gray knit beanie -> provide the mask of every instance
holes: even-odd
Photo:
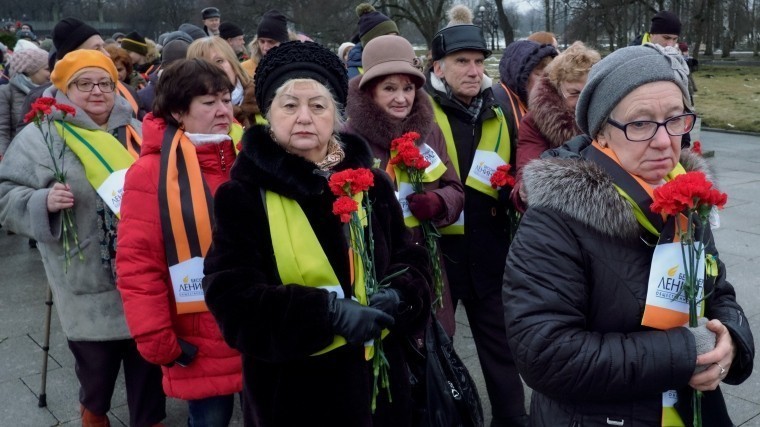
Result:
[[[645,84],[660,81],[669,81],[675,83],[681,90],[686,108],[691,108],[687,80],[689,71],[681,53],[677,48],[670,47],[664,48],[658,45],[647,43],[643,45],[622,48],[615,51],[594,65],[589,73],[586,85],[580,95],[576,108],[576,121],[580,129],[586,134],[595,138],[612,111],[622,99],[634,90]]]

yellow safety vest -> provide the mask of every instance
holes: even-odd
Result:
[[[111,134],[102,130],[92,130],[84,129],[66,122],[56,121],[55,125],[58,132],[62,137],[65,143],[78,158],[82,164],[88,181],[98,193],[104,182],[112,176],[120,175],[120,179],[123,187],[123,176],[128,168],[134,163],[135,159],[123,145]],[[113,197],[119,200],[116,205],[120,205],[121,194],[113,193]],[[113,212],[118,216],[119,212]]]
[[[304,212],[296,201],[267,190],[265,200],[276,265],[282,283],[286,285],[293,284],[330,290],[340,288],[340,283]],[[366,293],[363,264],[359,255],[354,254],[351,261],[354,267],[354,295],[360,304],[369,305]],[[336,335],[330,345],[311,355],[314,356],[321,355],[346,344],[345,338]],[[365,360],[371,360],[373,347],[365,347]],[[361,207],[361,193],[355,199]],[[386,336],[388,331],[384,329],[382,337]]]
[[[509,164],[510,158],[510,148],[511,144],[507,122],[500,107],[493,106],[497,118],[483,121],[481,134],[477,149],[482,151],[495,152],[505,163]],[[447,151],[457,174],[461,178],[459,167],[457,149],[450,123],[446,114],[436,101],[431,96],[430,100],[433,107],[435,121],[441,129],[446,141]],[[486,184],[468,175],[464,184],[493,198],[498,198],[497,190]],[[456,223],[439,230],[441,234],[464,234],[464,223]]]
[[[444,174],[447,169],[443,162],[433,149],[425,144],[428,149],[433,152],[438,161],[433,160],[430,165],[424,172],[422,178],[423,183],[435,182]],[[390,161],[386,167],[386,171],[396,186],[399,191],[402,184],[407,184],[411,185],[411,180],[406,170],[396,165],[391,166]],[[419,220],[412,215],[404,218],[405,225],[411,228],[420,225]],[[390,154],[390,158],[395,157],[399,152],[392,150]],[[421,152],[429,162],[429,156],[426,156],[421,148]]]

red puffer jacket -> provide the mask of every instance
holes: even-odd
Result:
[[[163,366],[163,389],[168,396],[188,400],[231,394],[242,390],[242,371],[240,354],[225,343],[218,326],[210,312],[177,315],[165,253],[159,214],[158,195],[161,144],[166,126],[165,122],[149,114],[143,121],[143,141],[140,158],[127,172],[118,233],[116,266],[118,275],[117,286],[122,296],[127,323],[142,356],[151,363],[166,365],[174,361],[181,353],[177,338],[181,338],[198,347],[198,352],[192,363],[185,368],[175,364],[170,367]],[[228,142],[198,146],[196,150],[203,177],[213,195],[221,184],[229,180],[229,170],[236,158],[232,142]]]

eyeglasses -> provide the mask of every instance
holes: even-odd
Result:
[[[113,92],[116,86],[114,82],[107,80],[96,83],[90,81],[82,80],[78,80],[71,83],[77,87],[77,89],[82,92],[91,92],[96,85],[102,93],[109,93]]]
[[[580,95],[581,91],[574,92],[567,94],[564,89],[560,86],[559,91],[563,98],[567,100],[578,99]]]
[[[667,133],[672,136],[681,136],[691,131],[695,123],[696,114],[692,113],[685,113],[668,119],[663,122],[649,121],[635,121],[624,124],[622,124],[610,118],[606,122],[623,131],[627,139],[631,141],[646,141],[652,139],[657,132],[660,126],[664,126]]]

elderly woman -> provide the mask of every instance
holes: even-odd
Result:
[[[394,35],[385,35],[373,39],[364,47],[362,60],[365,73],[350,80],[347,110],[349,120],[345,132],[361,136],[369,143],[373,157],[380,160],[379,167],[389,172],[399,194],[408,224],[414,231],[415,241],[424,246],[425,240],[419,225],[419,220],[430,220],[437,227],[441,228],[451,225],[459,218],[464,202],[464,190],[447,152],[446,142],[440,129],[434,120],[433,110],[429,98],[424,91],[425,77],[417,67],[417,59],[410,43],[404,38]],[[432,162],[424,178],[425,192],[410,194],[410,183],[401,181],[405,175],[398,173],[396,168],[389,164],[391,141],[408,132],[417,132],[421,137],[415,142]],[[453,336],[455,330],[454,313],[447,282],[442,297],[443,308],[437,312],[437,316],[449,336]]]
[[[218,321],[228,343],[243,353],[245,425],[270,426],[310,425],[385,426],[409,425],[412,416],[409,381],[402,348],[409,335],[421,331],[430,314],[428,254],[410,240],[392,184],[381,170],[373,169],[374,183],[368,194],[373,213],[364,233],[373,232],[376,276],[380,280],[395,273],[386,287],[372,296],[367,307],[354,299],[366,285],[362,282],[353,283],[356,264],[351,260],[345,226],[332,210],[335,197],[328,186],[328,177],[337,171],[372,167],[372,154],[364,140],[340,132],[340,106],[346,101],[347,83],[340,59],[327,49],[313,42],[289,42],[272,49],[257,67],[256,97],[270,125],[253,127],[244,134],[242,151],[232,171],[231,181],[221,186],[216,195],[213,245],[206,259],[204,284],[207,305]],[[391,401],[381,387],[374,412],[370,409],[373,391],[373,366],[365,357],[364,342],[378,338],[385,327],[391,332],[382,340],[389,367]]]
[[[499,62],[499,83],[492,86],[494,96],[508,118],[513,118],[516,127],[515,131],[519,134],[522,119],[528,111],[529,94],[542,77],[546,67],[558,53],[556,48],[550,44],[542,44],[529,40],[518,40],[508,45],[505,49],[502,57]]]
[[[526,196],[522,187],[522,170],[529,161],[537,158],[547,149],[559,147],[573,137],[582,133],[575,122],[575,109],[580,93],[585,85],[588,73],[592,66],[601,59],[598,52],[585,46],[582,42],[576,42],[546,66],[545,74],[535,85],[529,95],[529,110],[522,120],[516,151],[516,183],[512,191],[513,204],[524,213]]]
[[[9,229],[37,240],[62,326],[75,360],[75,371],[80,384],[79,398],[81,403],[83,426],[107,425],[111,399],[120,365],[124,364],[131,426],[150,426],[163,420],[165,397],[161,390],[161,373],[159,368],[146,362],[140,355],[125,322],[122,300],[116,288],[114,267],[119,206],[110,195],[122,193],[124,173],[138,155],[141,124],[131,118],[129,103],[114,93],[118,74],[111,60],[98,50],[75,50],[58,61],[51,76],[53,84],[44,95],[75,109],[75,114],[63,114],[55,108],[47,119],[56,121],[49,134],[47,126],[28,125],[17,135],[0,166],[0,222]],[[61,234],[63,209],[72,209],[82,257],[77,256],[77,248],[65,255]],[[55,182],[53,161],[48,144],[66,175],[66,184]]]
[[[40,48],[30,48],[14,53],[11,58],[10,65],[11,78],[8,84],[0,85],[0,159],[6,151],[11,141],[15,137],[21,114],[22,107],[25,97],[31,90],[50,81],[50,72],[48,64],[48,53]]]
[[[754,346],[749,324],[726,277],[725,267],[718,257],[709,227],[705,231],[706,251],[718,261],[705,274],[704,316],[711,321],[700,328],[681,327],[680,323],[655,329],[647,318],[656,313],[645,307],[648,293],[657,293],[658,273],[652,273],[654,286],[649,286],[651,266],[664,260],[654,248],[675,232],[673,222],[649,214],[653,189],[685,170],[706,170],[705,162],[688,152],[681,152],[681,136],[693,128],[694,116],[689,110],[685,64],[677,51],[649,44],[619,49],[592,67],[576,109],[579,128],[590,137],[577,137],[562,149],[549,152],[556,157],[532,161],[524,170],[523,180],[529,202],[508,257],[503,294],[508,339],[522,377],[533,390],[531,412],[533,426],[582,425],[692,425],[691,388],[704,392],[702,411],[704,426],[732,426],[718,383],[740,384],[752,373]],[[652,224],[643,226],[645,215]]]
[[[242,68],[235,53],[225,39],[215,36],[196,39],[187,49],[187,59],[202,58],[222,68],[233,85],[231,97],[235,119],[246,129],[256,123],[256,115],[260,112],[254,96],[254,85],[252,80]]]
[[[229,179],[231,167],[236,157],[234,147],[242,135],[242,127],[233,123],[230,93],[233,88],[223,71],[203,59],[178,60],[165,69],[157,85],[153,110],[143,121],[144,140],[140,159],[130,168],[126,178],[119,231],[117,260],[118,288],[121,293],[128,325],[140,352],[147,361],[162,366],[164,390],[167,396],[188,400],[189,426],[228,426],[232,413],[235,393],[242,390],[241,355],[226,344],[213,317],[203,303],[200,280],[203,276],[201,257],[209,248],[213,218],[195,213],[210,211],[217,188]],[[185,276],[198,280],[191,293],[182,281]],[[181,258],[185,250],[199,258]],[[183,197],[198,192],[202,198]]]

